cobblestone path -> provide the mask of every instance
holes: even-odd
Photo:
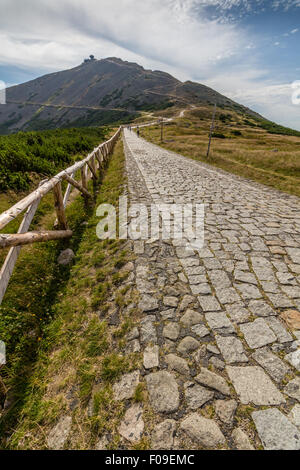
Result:
[[[194,252],[178,242],[155,240],[133,242],[136,256],[134,281],[140,296],[139,308],[144,313],[141,322],[128,336],[128,351],[142,351],[144,359],[143,370],[125,375],[114,387],[116,399],[131,398],[137,384],[144,381],[148,403],[130,404],[119,431],[125,442],[134,443],[147,436],[153,449],[300,449],[300,200],[296,198],[213,168],[167,151],[138,138],[135,133],[125,130],[124,139],[126,154],[129,191],[131,202],[146,203],[187,203],[196,202],[205,204],[205,246],[200,250]]]

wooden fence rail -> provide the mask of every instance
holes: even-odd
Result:
[[[92,195],[88,189],[88,182],[91,177],[96,183],[96,181],[115,145],[120,136],[123,128],[128,126],[121,126],[115,134],[107,141],[101,144],[96,148],[84,159],[76,163],[72,166],[61,172],[49,180],[42,181],[37,189],[11,207],[0,215],[0,231],[13,220],[18,217],[21,213],[26,212],[16,234],[0,234],[0,248],[10,248],[0,272],[0,306],[5,294],[22,246],[34,243],[69,238],[73,235],[69,229],[65,212],[73,187],[81,192],[87,201]],[[57,218],[54,225],[55,231],[28,232],[30,226],[42,198],[51,191],[53,191]],[[172,121],[172,119],[161,119],[152,122],[144,123],[130,126],[133,129],[156,125],[162,122]],[[68,182],[65,194],[62,193],[62,181]],[[79,182],[75,179],[77,172],[80,172],[81,177]]]
[[[72,231],[69,230],[65,211],[73,187],[80,191],[86,199],[93,197],[88,190],[88,182],[91,177],[95,182],[121,134],[122,127],[120,127],[116,133],[107,141],[101,144],[90,153],[87,157],[48,180],[41,182],[37,189],[0,215],[0,231],[13,220],[19,216],[22,212],[26,211],[23,219],[19,227],[17,234],[0,234],[0,248],[11,247],[7,255],[0,272],[0,304],[1,304],[20,252],[22,246],[33,243],[72,237]],[[55,224],[56,231],[28,232],[30,226],[42,198],[51,191],[53,191],[55,208],[57,217]],[[62,192],[62,182],[66,180],[68,184],[64,195]],[[77,171],[80,171],[81,177],[80,183],[75,179]]]

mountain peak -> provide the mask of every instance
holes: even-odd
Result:
[[[7,105],[1,108],[0,115],[0,133],[8,133],[18,131],[48,129],[59,127],[109,124],[121,120],[127,121],[137,116],[140,111],[161,110],[171,106],[186,107],[193,105],[217,103],[221,107],[234,109],[243,112],[249,112],[245,108],[217,92],[201,84],[189,81],[183,83],[166,72],[146,70],[141,65],[114,57],[101,58],[97,60],[93,54],[80,65],[72,69],[50,74],[20,85],[12,87],[7,90]]]

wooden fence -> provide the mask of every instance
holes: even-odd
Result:
[[[112,151],[121,133],[121,126],[111,139],[101,144],[96,148],[84,159],[58,174],[51,179],[42,182],[36,190],[7,210],[0,215],[0,230],[25,211],[26,211],[23,219],[16,234],[0,234],[0,248],[4,248],[11,247],[0,271],[0,305],[2,301],[22,246],[33,243],[54,240],[70,238],[72,235],[72,231],[68,227],[65,210],[73,187],[80,191],[86,200],[92,197],[88,189],[88,182],[91,178],[97,182],[99,174]],[[30,226],[42,198],[51,191],[53,191],[54,197],[54,201],[57,217],[54,231],[50,231],[28,232]],[[64,195],[62,191],[62,183],[65,180],[68,184]],[[80,181],[76,181],[76,175],[79,170],[81,175]]]

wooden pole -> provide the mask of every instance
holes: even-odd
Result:
[[[97,181],[98,178],[96,173],[95,170],[95,169],[92,164],[91,161],[87,161],[87,164],[91,172],[92,176],[95,182],[96,181]]]
[[[52,240],[56,240],[68,238],[71,238],[73,233],[71,230],[63,230],[59,231],[49,231],[33,232],[29,232],[22,234],[0,234],[0,248],[12,247],[16,247],[31,244],[38,242],[44,242]]]
[[[97,154],[95,154],[99,164],[99,171],[102,167],[102,165],[103,157],[100,150],[99,150],[95,153]]]
[[[209,141],[207,153],[207,158],[209,157],[211,144],[212,137],[215,126],[216,107],[217,106],[215,103],[214,107],[214,111],[213,112],[211,128],[210,127]]]
[[[0,273],[0,304],[1,304],[8,286],[11,277],[16,263],[22,247],[15,247],[10,249],[8,254],[2,267]],[[18,233],[25,233],[29,228],[39,205],[41,199],[38,199],[29,207],[27,211],[19,228]]]
[[[68,230],[67,218],[66,220],[65,210],[64,206],[61,182],[60,182],[53,188],[54,196],[55,208],[56,210],[58,223],[58,227],[64,230]]]
[[[72,189],[72,186],[69,181],[69,184],[67,186],[66,193],[65,191],[63,202],[64,208],[66,208],[68,203],[70,194]],[[69,176],[72,178],[74,177],[74,173],[73,173]]]
[[[67,175],[65,175],[64,178],[65,179],[69,182],[69,184],[73,186],[77,189],[85,196],[91,198],[92,196],[83,186],[71,177]]]
[[[82,186],[87,192],[87,179],[86,170],[86,166],[85,166],[81,168],[81,180]]]

